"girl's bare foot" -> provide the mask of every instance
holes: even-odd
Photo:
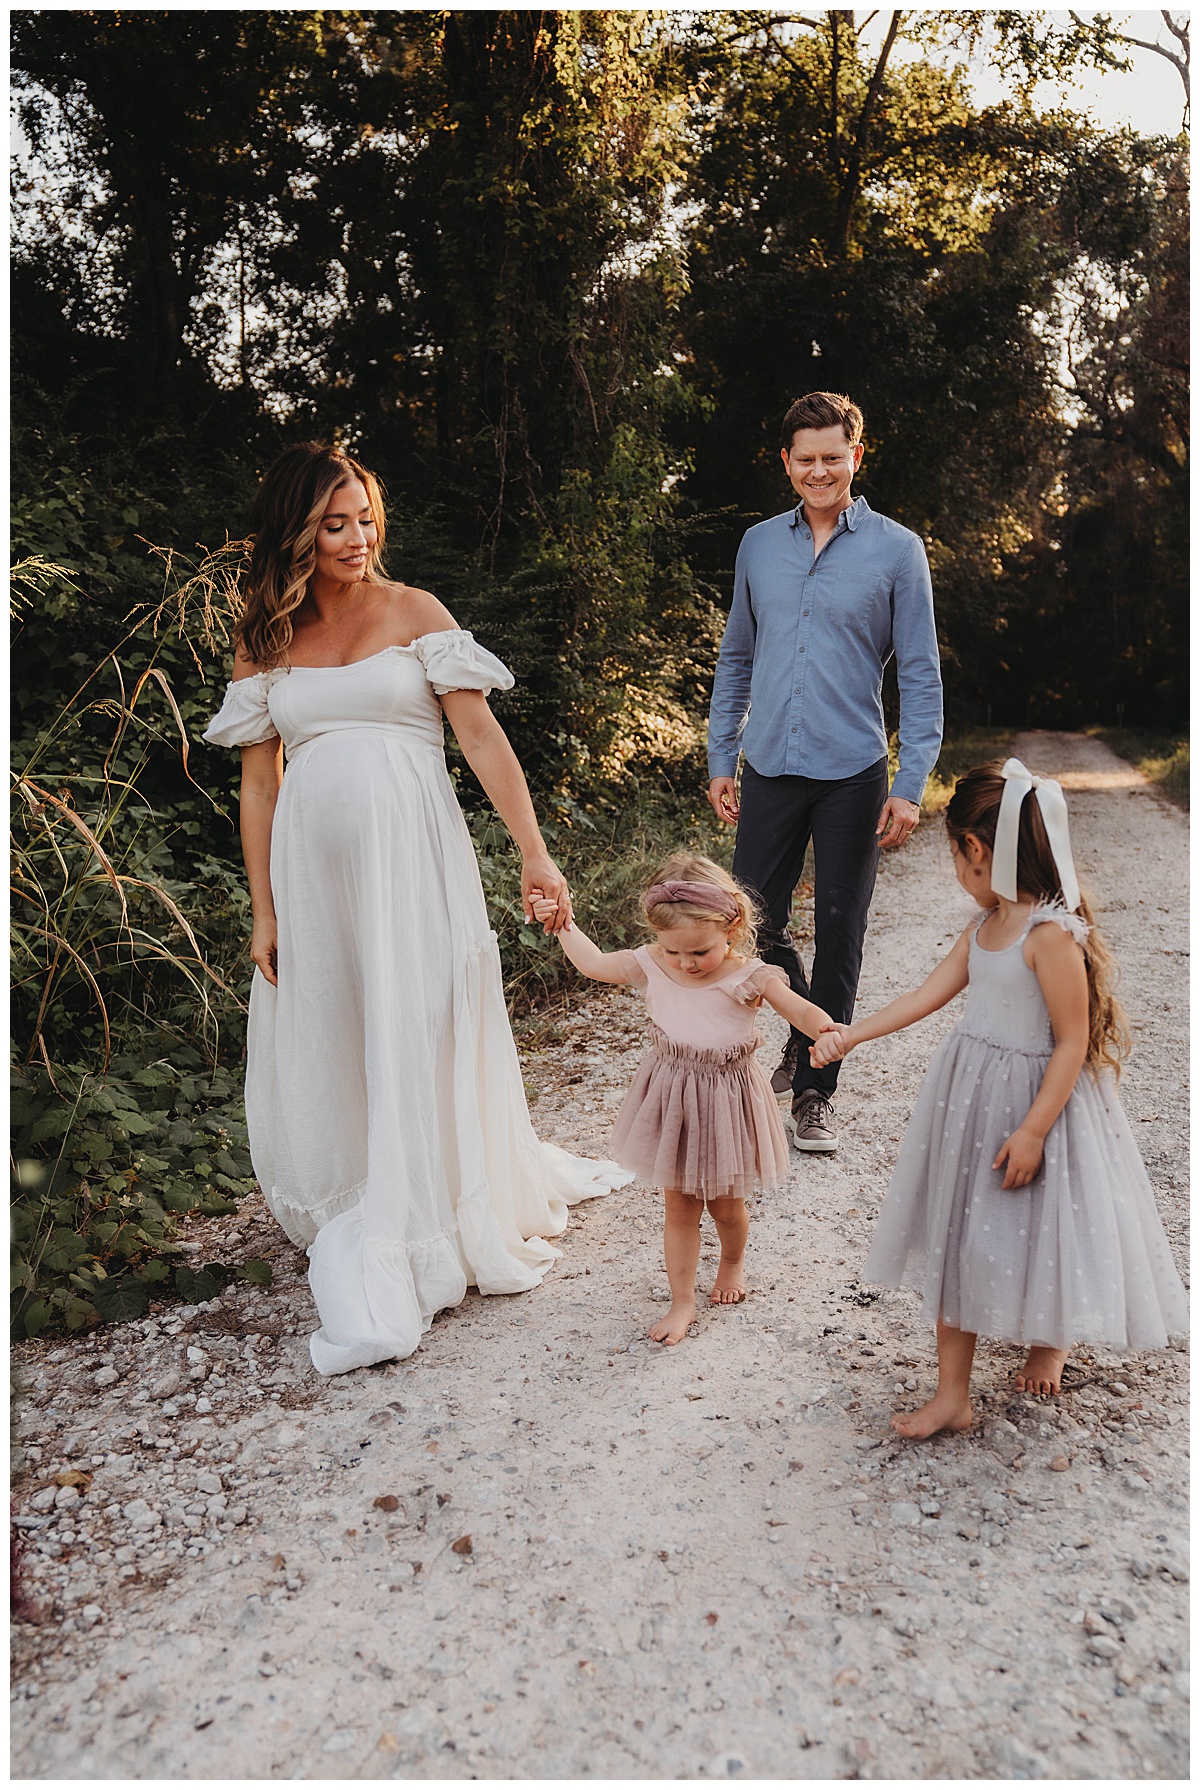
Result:
[[[654,1325],[649,1332],[650,1339],[669,1345],[675,1345],[683,1340],[696,1316],[695,1302],[693,1301],[673,1302],[665,1319]]]
[[[925,1439],[942,1430],[957,1432],[969,1428],[973,1420],[972,1408],[969,1399],[956,1395],[935,1394],[933,1399],[914,1412],[898,1412],[893,1415],[892,1426],[899,1434],[915,1439]]]
[[[1014,1380],[1015,1391],[1031,1395],[1046,1396],[1059,1393],[1061,1389],[1061,1377],[1068,1351],[1033,1345],[1029,1351],[1025,1364]]]
[[[742,1262],[731,1264],[722,1259],[719,1264],[718,1269],[710,1295],[710,1304],[715,1305],[726,1305],[740,1303],[745,1299],[744,1270]]]

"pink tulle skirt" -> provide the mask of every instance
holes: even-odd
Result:
[[[696,1048],[676,1043],[650,1021],[651,1048],[641,1065],[615,1122],[610,1145],[614,1159],[657,1187],[672,1188],[697,1198],[742,1197],[757,1188],[778,1186],[788,1178],[789,1154],[778,1106],[766,1076],[755,1059],[759,1039],[723,1048]]]

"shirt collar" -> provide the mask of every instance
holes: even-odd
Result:
[[[836,533],[844,528],[853,532],[870,508],[864,496],[855,497],[849,506],[840,513]],[[795,528],[802,521],[804,508],[802,498],[795,507],[790,525]]]

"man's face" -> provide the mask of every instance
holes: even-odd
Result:
[[[851,483],[863,457],[863,443],[850,445],[841,426],[836,424],[822,429],[808,428],[795,431],[790,449],[781,450],[783,463],[790,483],[810,514],[823,514],[835,516],[849,504]]]

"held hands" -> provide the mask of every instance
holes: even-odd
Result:
[[[557,903],[534,888],[531,892],[532,919],[542,924],[547,932],[556,930],[552,924],[557,915]]]
[[[557,933],[572,920],[572,902],[566,878],[546,853],[524,858],[522,870],[522,901],[526,922],[536,920],[543,924],[544,933]],[[543,912],[537,912],[538,903],[542,906]]]
[[[1022,1126],[1016,1129],[1001,1147],[992,1165],[997,1170],[1007,1165],[1002,1185],[1003,1190],[1020,1188],[1029,1184],[1041,1168],[1044,1148],[1044,1138]]]
[[[811,1065],[815,1068],[825,1067],[844,1058],[855,1045],[849,1034],[851,1029],[848,1025],[833,1024],[823,1028],[809,1050]]]

